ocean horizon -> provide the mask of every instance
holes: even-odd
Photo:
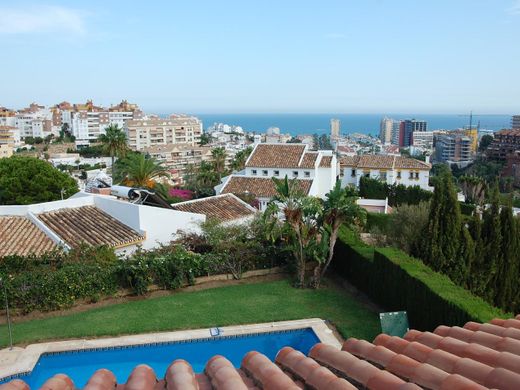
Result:
[[[216,123],[222,123],[230,125],[241,126],[245,131],[263,133],[270,127],[278,127],[283,134],[288,133],[292,135],[320,133],[321,134],[330,132],[330,119],[335,118],[341,121],[341,134],[360,133],[378,136],[381,119],[386,116],[397,120],[408,119],[426,120],[428,124],[428,130],[436,130],[440,129],[453,130],[469,125],[469,115],[443,114],[402,114],[398,113],[366,114],[340,114],[330,113],[308,114],[292,113],[282,114],[278,113],[268,114],[209,114],[199,113],[194,115],[203,120],[204,130]],[[473,115],[473,126],[480,124],[480,129],[484,129],[496,131],[505,128],[511,128],[511,115],[497,114],[489,114],[487,115]]]

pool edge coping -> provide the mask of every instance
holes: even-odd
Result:
[[[7,348],[0,350],[0,362],[5,359],[12,360],[12,355],[16,355],[14,362],[0,368],[0,382],[7,378],[32,372],[42,354],[51,353],[77,351],[101,348],[131,346],[154,343],[164,343],[195,339],[216,338],[220,336],[211,336],[209,327],[201,329],[139,334],[108,338],[76,339],[52,342],[31,344],[23,348],[18,348],[11,350]],[[341,348],[341,344],[324,320],[316,318],[298,320],[219,327],[222,336],[235,336],[256,333],[264,333],[311,328],[320,342]]]

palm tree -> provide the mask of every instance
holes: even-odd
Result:
[[[109,125],[105,130],[105,134],[101,134],[98,138],[98,141],[103,144],[103,148],[105,153],[109,154],[112,160],[112,172],[114,168],[115,157],[124,157],[128,149],[127,144],[127,137],[124,131],[117,125]]]
[[[121,162],[118,174],[122,178],[122,182],[126,184],[138,187],[153,188],[155,184],[155,179],[162,177],[167,177],[169,174],[166,168],[163,167],[160,162],[159,162],[153,158],[146,158],[145,154],[137,153],[132,153],[127,155]]]
[[[214,169],[217,174],[218,174],[219,180],[220,181],[222,177],[222,175],[225,171],[226,153],[225,149],[223,147],[220,147],[212,149],[211,153],[212,153]]]
[[[245,164],[253,149],[252,147],[247,148],[236,153],[236,154],[231,164],[232,169],[235,171],[240,171],[244,169],[245,168]]]
[[[355,189],[349,187],[341,188],[341,181],[337,180],[335,185],[331,191],[326,194],[326,198],[323,205],[323,224],[328,237],[328,255],[324,260],[324,264],[319,263],[314,275],[314,287],[319,287],[320,282],[327,270],[332,260],[334,253],[334,249],[337,239],[340,227],[344,225],[348,226],[364,224],[366,220],[366,211],[356,204],[357,195]]]

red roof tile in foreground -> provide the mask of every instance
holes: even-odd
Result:
[[[183,360],[175,360],[168,369],[164,379],[158,379],[152,369],[145,365],[136,366],[125,384],[116,384],[116,378],[110,371],[103,369],[97,371],[87,383],[85,390],[147,390],[178,390],[246,389],[291,390],[307,389],[322,390],[349,390],[359,388],[378,390],[416,390],[421,388],[445,390],[520,389],[520,354],[515,348],[517,339],[501,335],[516,326],[516,320],[493,320],[493,325],[470,322],[463,327],[438,327],[434,333],[411,330],[402,338],[381,334],[372,342],[350,338],[344,344],[342,350],[329,345],[318,343],[312,348],[307,356],[289,347],[281,349],[273,362],[263,355],[253,351],[246,354],[242,361],[241,368],[237,369],[224,356],[215,356],[208,361],[203,373],[195,374],[189,363]],[[67,376],[58,374],[48,380],[41,389],[50,390],[74,390],[74,384]],[[0,386],[0,390],[28,390],[27,384],[18,379]],[[488,346],[504,345],[508,351],[498,351]]]

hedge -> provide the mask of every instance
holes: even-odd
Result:
[[[118,258],[109,247],[84,247],[68,252],[55,251],[41,256],[7,256],[0,259],[0,276],[5,283],[10,305],[18,313],[28,313],[36,310],[43,311],[57,310],[67,308],[82,300],[93,302],[105,297],[112,296],[122,289],[129,289],[136,295],[146,294],[152,283],[163,289],[174,289],[194,283],[196,277],[227,273],[226,258],[212,254],[202,254],[191,252],[178,245],[172,245],[148,251],[139,251],[129,258]],[[270,268],[281,264],[265,256],[258,256],[255,261],[244,266],[243,272],[255,269]],[[4,289],[0,289],[0,302],[4,302]]]
[[[378,228],[382,231],[387,231],[388,225],[390,224],[391,220],[391,216],[390,214],[378,213],[369,212],[368,214],[367,212],[367,220],[366,225],[365,227],[367,231],[371,231],[372,229],[377,227]]]
[[[366,294],[376,303],[388,311],[396,311],[403,310],[407,311],[410,325],[415,329],[431,331],[441,324],[452,326],[461,326],[469,321],[486,322],[493,318],[507,316],[503,311],[490,305],[480,298],[473,295],[468,291],[454,284],[448,277],[435,272],[418,260],[395,248],[372,248],[361,243],[354,234],[346,229],[342,229],[339,240],[336,245],[335,254],[332,265],[336,272],[347,279],[355,286]]]

